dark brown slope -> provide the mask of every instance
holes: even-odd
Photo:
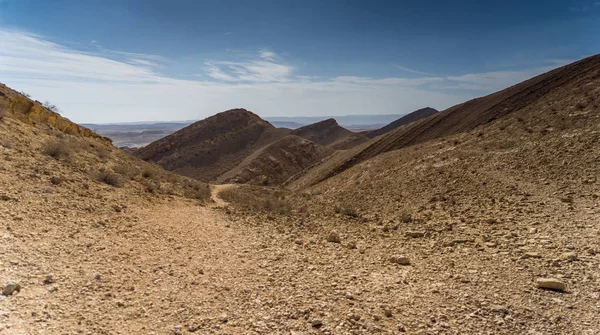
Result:
[[[289,135],[265,147],[258,150],[247,158],[235,168],[227,172],[217,180],[220,183],[245,183],[249,184],[271,186],[280,185],[295,175],[312,166],[333,153],[333,149],[320,145],[295,135]]]
[[[217,177],[236,166],[255,151],[285,136],[286,132],[275,127],[255,114],[245,109],[232,109],[197,122],[153,143],[136,151],[135,155],[142,159],[156,162],[166,169],[181,174],[203,181],[215,181]]]
[[[438,113],[439,111],[433,108],[429,107],[425,107],[408,114],[396,120],[381,128],[374,130],[362,132],[365,135],[370,138],[374,138],[389,132],[403,126]]]
[[[351,148],[368,140],[368,137],[363,134],[355,133],[340,126],[335,119],[330,118],[319,122],[296,129],[291,132],[291,134],[299,136],[321,145],[330,147],[330,148],[338,150],[343,150]]]
[[[510,114],[515,113],[557,90],[574,82],[581,81],[591,82],[599,75],[600,63],[600,55],[595,55],[543,74],[498,92],[457,105],[439,113],[383,135],[375,139],[367,145],[355,149],[343,156],[329,161],[309,172],[290,186],[297,188],[312,185],[327,179],[359,163],[374,157],[382,153],[471,130]]]

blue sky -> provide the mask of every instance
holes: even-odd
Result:
[[[109,122],[199,119],[230,108],[246,107],[263,116],[299,116],[365,114],[401,114],[426,106],[442,109],[471,98],[487,94],[569,62],[600,52],[600,0],[526,1],[271,1],[85,0],[0,0],[0,81],[18,90],[23,90],[39,100],[50,100],[61,107],[64,115],[77,122]]]

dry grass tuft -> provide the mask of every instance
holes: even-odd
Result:
[[[257,188],[244,185],[238,187],[224,190],[219,193],[219,196],[224,200],[241,209],[266,212],[274,213],[282,215],[290,215],[292,212],[293,206],[285,197],[284,193],[278,190],[274,190]]]
[[[57,140],[53,139],[46,141],[42,147],[42,152],[47,155],[56,159],[64,159],[66,160],[70,158],[74,150],[73,145],[71,142],[65,139]]]
[[[122,179],[118,174],[108,171],[104,170],[105,171],[100,171],[96,177],[96,180],[115,187],[121,187],[125,184],[124,183]]]

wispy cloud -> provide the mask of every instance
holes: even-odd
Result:
[[[547,69],[539,68],[524,71],[504,71],[441,77],[422,73],[416,78],[391,77],[385,78],[374,78],[354,76],[340,76],[327,78],[301,75],[299,68],[286,62],[285,58],[270,50],[257,50],[253,56],[236,54],[237,61],[200,61],[194,65],[203,67],[203,71],[190,79],[163,75],[165,64],[173,62],[159,56],[104,49],[97,41],[94,52],[84,52],[53,43],[40,36],[17,31],[0,30],[0,81],[16,89],[30,93],[39,100],[50,100],[60,106],[66,116],[77,122],[114,122],[150,120],[199,119],[230,108],[246,107],[264,116],[289,115],[335,115],[380,113],[407,113],[424,106],[430,106],[442,109],[476,96],[511,85]]]
[[[395,64],[393,64],[394,67],[402,71],[415,74],[427,76],[434,76],[433,74],[426,72],[416,70],[412,69],[402,66]]]

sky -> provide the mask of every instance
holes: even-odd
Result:
[[[61,114],[76,122],[99,123],[148,121],[197,120],[234,107],[247,108],[262,116],[327,116],[365,114],[403,114],[427,106],[443,109],[472,98],[488,94],[565,64],[600,52],[600,0],[459,1],[443,0],[432,1],[252,0],[187,1],[183,0],[0,0],[0,82],[42,101],[50,101],[60,108]]]

